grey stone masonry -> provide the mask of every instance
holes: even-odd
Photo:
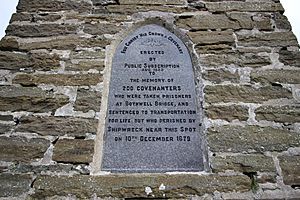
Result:
[[[300,57],[299,44],[286,17],[280,0],[20,0],[6,30],[6,36],[0,40],[0,199],[177,199],[207,199],[211,200],[240,199],[300,199]],[[128,147],[120,148],[120,144],[109,146],[110,152],[104,153],[107,135],[103,134],[109,119],[110,125],[114,123],[113,119],[123,119],[126,115],[110,118],[115,114],[106,115],[111,107],[118,111],[117,100],[122,92],[127,103],[137,102],[138,98],[128,99],[143,94],[148,97],[144,103],[162,101],[161,95],[171,95],[159,109],[165,112],[183,110],[178,104],[171,106],[174,102],[197,111],[192,113],[192,129],[186,129],[189,136],[195,136],[197,142],[180,145],[149,141],[143,145],[131,142]],[[167,70],[156,65],[125,70],[120,62],[113,62],[114,56],[124,55],[117,50],[120,43],[125,53],[129,47],[137,47],[125,61],[133,64],[141,61],[142,66],[157,58],[169,63],[176,62],[180,67],[180,71]],[[153,73],[153,81],[177,77],[172,84],[178,91],[160,91],[156,97],[154,91],[132,92],[130,86],[157,87],[167,85],[159,82],[140,83],[122,82],[129,77],[140,81],[149,72]],[[171,114],[163,126],[172,132],[147,132],[148,137],[167,135],[171,137],[182,136],[188,114],[180,116]],[[160,128],[156,120],[166,120],[160,115],[143,115],[148,122],[138,123],[140,115],[128,117],[139,130]],[[108,163],[131,164],[133,168],[139,165],[138,173],[108,170],[102,164]],[[141,41],[136,38],[125,39],[143,27],[158,27],[145,32],[158,40]],[[162,46],[161,40],[172,46],[171,54],[155,54]],[[152,166],[163,166],[161,171],[146,170]],[[196,93],[184,100],[180,94],[192,92]],[[130,128],[128,123],[118,122],[118,128]],[[184,59],[180,57],[180,46],[187,50]],[[162,39],[161,30],[174,37]],[[138,106],[125,106],[127,111],[136,111]],[[143,106],[140,110],[154,110],[155,106]],[[130,132],[123,137],[134,135]],[[127,155],[119,160],[120,155]]]

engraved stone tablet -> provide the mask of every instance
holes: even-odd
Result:
[[[203,170],[200,127],[200,117],[197,107],[193,68],[190,55],[184,43],[175,35],[164,28],[157,25],[147,25],[138,29],[123,40],[117,48],[113,58],[110,82],[104,139],[102,170],[116,172],[155,172],[178,171],[198,171]]]

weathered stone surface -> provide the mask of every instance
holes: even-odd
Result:
[[[178,17],[176,23],[179,27],[190,30],[219,29],[231,29],[235,30],[244,29],[252,29],[256,28],[260,30],[272,30],[273,28],[271,22],[270,16],[265,16],[259,15],[253,16],[247,13],[235,12],[226,14],[200,15]]]
[[[210,82],[218,84],[227,81],[235,83],[238,83],[240,79],[238,72],[239,71],[236,71],[233,73],[227,70],[223,69],[216,69],[212,70],[208,70],[203,72],[202,77],[205,80],[212,81]]]
[[[292,123],[299,123],[300,121],[300,105],[296,104],[294,105],[287,105],[283,106],[279,105],[269,106],[264,106],[260,107],[255,110],[256,115],[256,119],[259,120],[276,121],[274,122],[285,123],[285,122]]]
[[[0,69],[15,70],[24,70],[28,71],[37,70],[41,70],[41,71],[54,69],[60,67],[59,59],[58,55],[51,55],[44,53],[31,53],[27,54],[23,53],[18,53],[6,51],[0,51]]]
[[[54,147],[53,160],[64,163],[88,163],[92,162],[94,150],[94,141],[92,140],[72,139],[61,139],[59,140],[58,140]]]
[[[46,2],[42,0],[23,0],[21,1],[20,1],[17,7],[17,11],[26,12],[32,12],[43,11],[54,12],[66,10],[73,10],[79,12],[87,12],[91,10],[92,5],[83,0],[68,0],[64,1],[54,0],[49,0]]]
[[[196,52],[200,55],[205,54],[229,54],[236,53],[236,52],[232,47],[233,44],[207,44],[203,45],[199,45],[195,46],[195,48]]]
[[[234,43],[234,39],[233,32],[229,30],[230,31],[212,31],[214,32],[203,31],[189,32],[188,35],[191,39],[196,45],[203,45],[220,44],[224,44],[233,45]]]
[[[85,24],[83,25],[84,27],[83,31],[86,33],[93,35],[113,34],[118,33],[121,29],[121,27],[120,26],[116,26],[116,24],[108,23],[94,23],[92,24]]]
[[[299,84],[300,82],[300,70],[260,70],[256,71],[252,71],[251,76],[251,80],[255,82],[259,82],[263,84],[281,83],[286,84]]]
[[[129,22],[131,21],[129,17],[125,15],[120,14],[110,13],[103,7],[101,5],[101,7],[93,9],[93,13],[88,15],[84,14],[72,13],[67,13],[65,17],[66,17],[67,20],[75,20],[84,21],[86,25],[87,24],[103,23],[104,21],[111,22],[108,24],[117,24],[121,25],[125,22]],[[102,12],[99,10],[102,9]],[[99,12],[99,13],[96,12],[100,11]],[[120,28],[118,27],[117,27],[118,29]]]
[[[247,155],[243,154],[242,155],[226,156],[217,156],[211,157],[211,165],[213,172],[223,172],[227,170],[230,170],[249,173],[250,172],[274,172],[275,174],[276,170],[275,165],[272,158],[263,155],[257,154],[251,154]]]
[[[45,22],[43,21],[49,22],[53,22],[58,20],[62,18],[62,16],[58,14],[53,14],[45,13],[41,14],[37,13],[31,14],[33,13],[14,13],[11,18],[10,23],[16,21],[21,21],[38,22]]]
[[[118,1],[116,0],[92,0],[92,2],[94,6],[103,5],[118,4]]]
[[[208,118],[213,119],[220,119],[228,121],[236,120],[245,121],[247,120],[249,116],[248,112],[248,108],[244,106],[232,105],[230,106],[210,106],[206,108],[205,109],[205,114]]]
[[[82,50],[80,51],[72,51],[70,55],[70,59],[103,59],[104,61],[105,57],[105,51],[92,51]]]
[[[47,140],[39,138],[36,138],[28,139],[24,137],[16,137],[18,136],[6,137],[2,136],[1,138],[0,136],[0,157],[1,161],[13,161],[30,162],[36,159],[38,159],[43,158],[44,154],[50,145],[50,142]]]
[[[0,42],[0,50],[5,50],[3,51],[7,50],[10,51],[14,50],[18,50],[19,49],[19,45],[17,39],[12,37],[6,36],[2,38]]]
[[[255,15],[241,12],[229,12],[231,13],[226,13],[226,14],[229,18],[230,19],[238,22],[241,29],[251,29],[249,30],[256,28],[254,29],[269,31],[274,29],[272,26],[271,20],[271,16],[270,15],[258,14]]]
[[[13,127],[13,125],[5,124],[0,123],[0,134],[4,134],[10,131]]]
[[[283,178],[284,183],[288,185],[292,185],[299,186],[300,184],[300,156],[282,156],[278,158],[279,160],[280,166],[282,170]]]
[[[0,86],[0,111],[13,111],[11,112],[17,111],[40,112],[53,112],[60,107],[67,104],[69,101],[69,97],[62,95],[56,95],[51,92],[44,91],[38,88],[21,87],[7,86]]]
[[[280,49],[279,56],[279,61],[285,64],[286,65],[298,67],[300,67],[300,51],[290,51],[283,49],[281,51]]]
[[[195,30],[214,29],[239,29],[240,27],[239,23],[237,21],[231,20],[225,15],[223,14],[217,14],[215,15],[196,15],[188,17],[183,16],[185,17],[184,18],[180,17],[177,19],[176,24],[181,28],[187,29],[190,30]]]
[[[296,38],[294,34],[290,31],[288,32],[273,32],[255,33],[257,34],[249,33],[237,32],[238,45],[241,46],[251,47],[252,46],[259,47],[263,46],[276,47],[299,46]]]
[[[15,165],[14,165],[9,168],[9,171],[12,173],[30,173],[39,174],[43,172],[50,172],[63,173],[70,172],[72,169],[72,165],[68,164],[64,164],[46,165],[32,165],[24,163],[19,163]]]
[[[281,87],[275,86],[270,86],[258,88],[255,88],[251,86],[246,86],[222,85],[219,85],[215,86],[206,86],[205,89],[205,98],[207,103],[226,102],[234,102],[255,103],[259,103],[273,99],[277,99],[286,98],[290,99],[293,98],[291,92],[287,89]]]
[[[289,22],[287,17],[279,13],[274,13],[273,16],[275,24],[278,29],[281,29],[292,30],[292,28],[290,24],[290,22]]]
[[[300,147],[300,135],[297,133],[284,130],[276,129],[269,127],[247,126],[223,126],[221,127],[213,127],[209,129],[207,134],[208,138],[208,146],[212,152],[234,152],[238,153],[245,152],[258,152],[275,151],[279,152],[284,151],[291,147]]]
[[[102,96],[100,92],[95,91],[91,91],[84,89],[78,89],[77,93],[77,97],[75,103],[74,109],[77,110],[85,112],[88,112],[89,110],[93,110],[97,112],[101,111],[100,110],[101,102],[101,98]]]
[[[257,177],[257,183],[262,183],[260,184],[269,183],[275,183],[277,182],[276,177],[276,173],[271,173],[273,174],[267,173],[260,173]]]
[[[238,11],[242,11],[249,12],[247,11],[254,12],[284,12],[284,9],[280,3],[268,2],[257,1],[241,2],[234,2],[234,3],[227,1],[221,1],[223,2],[207,3],[205,4],[208,10],[212,12],[221,12]]]
[[[87,71],[91,69],[94,69],[99,71],[103,71],[105,66],[104,65],[104,61],[94,60],[77,60],[71,63],[67,63],[65,69],[65,70],[70,71]]]
[[[24,163],[18,163],[18,164],[10,166],[9,168],[9,172],[12,173],[32,173],[36,174],[51,173],[56,173],[65,174],[69,173],[69,174],[73,173],[82,174],[89,174],[88,166],[86,165],[80,164],[82,165],[64,164],[58,164],[58,163],[51,165],[32,165]]]
[[[211,194],[216,191],[223,192],[236,191],[241,192],[250,191],[251,180],[246,176],[227,176],[205,175],[197,175],[183,174],[173,175],[155,174],[151,175],[139,174],[128,175],[120,174],[118,175],[90,176],[74,176],[70,177],[66,176],[38,176],[37,180],[34,182],[34,186],[36,193],[33,197],[42,199],[46,197],[57,195],[66,196],[70,194],[74,195],[78,198],[83,199],[89,199],[94,194],[101,198],[109,197],[122,198],[148,198],[153,195],[157,198],[185,198],[197,195],[201,196],[207,193]],[[148,196],[145,191],[145,187],[149,187],[153,190]],[[161,185],[165,186],[164,189],[159,190]]]
[[[21,25],[11,24],[7,27],[6,31],[7,35],[13,36],[24,37],[40,37],[55,36],[71,34],[76,34],[78,26],[77,25],[65,24],[64,25],[60,24],[39,24]]]
[[[119,0],[119,3],[122,5],[131,4],[135,5],[139,4],[152,5],[183,5],[187,2],[184,0]]]
[[[263,55],[259,54],[250,53],[238,54],[236,51],[235,53],[221,54],[216,54],[200,55],[201,59],[201,63],[208,67],[218,67],[222,66],[235,65],[241,67],[251,67],[256,68],[264,66],[271,64],[271,61],[269,56],[262,54]]]
[[[30,132],[45,136],[49,135],[58,136],[63,136],[84,137],[88,133],[96,133],[98,121],[93,119],[76,118],[70,117],[55,117],[29,116],[25,116],[20,118],[20,122],[17,127],[16,131],[21,132]]]
[[[15,78],[13,79],[13,83],[17,84],[21,84],[23,86],[33,86],[41,84],[48,84],[60,86],[71,86],[96,85],[101,82],[102,82],[103,78],[101,74],[34,74],[36,75],[30,74],[17,74]]]
[[[205,3],[197,0],[188,0],[187,3],[188,1],[188,5],[193,7],[197,9],[198,10],[205,10],[206,11],[207,10],[205,6]]]
[[[20,50],[24,50],[43,49],[48,49],[69,50],[74,50],[78,47],[100,47],[104,48],[105,46],[109,44],[109,42],[107,39],[99,38],[84,38],[72,35],[73,36],[66,36],[50,37],[46,39],[41,40],[35,39],[35,41],[29,40],[24,39],[20,42],[19,47]]]
[[[2,173],[4,174],[0,174],[0,197],[16,197],[21,195],[26,192],[30,192],[28,191],[32,188],[30,186],[32,182],[32,179],[30,175],[26,174],[19,175],[17,174],[10,174]]]
[[[110,13],[119,14],[125,14],[129,15],[140,12],[156,11],[165,12],[175,13],[179,14],[181,13],[194,11],[197,10],[190,7],[181,7],[154,5],[121,5],[123,6],[115,5],[107,5],[105,11],[106,11]],[[102,11],[102,9],[100,13],[104,12]]]
[[[0,68],[3,69],[10,69],[8,70],[17,69],[31,67],[32,64],[28,55],[27,54],[10,52],[6,51],[1,51],[0,54]]]
[[[30,22],[32,20],[33,16],[33,14],[27,13],[13,13],[10,20],[10,23],[17,21],[28,21]]]
[[[2,115],[1,113],[0,117],[0,121],[13,121],[13,116],[11,115]]]

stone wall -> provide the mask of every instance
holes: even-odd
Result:
[[[16,12],[13,16],[0,45],[0,199],[86,199],[124,198],[231,199],[298,199],[300,195],[300,58],[299,47],[279,0],[107,0],[20,0]],[[109,58],[106,49],[110,49],[112,43],[137,24],[142,24],[149,20],[156,24],[162,22],[188,36],[193,44],[193,51],[197,55],[199,66],[195,72],[197,81],[202,81],[204,96],[203,104],[209,168],[205,172],[193,173],[133,174],[92,174],[94,149],[103,88],[103,71]]]

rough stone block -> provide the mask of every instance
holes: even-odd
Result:
[[[6,36],[2,38],[0,42],[0,50],[6,51],[6,50],[10,51],[14,50],[18,50],[19,48],[19,44],[16,38],[8,36]],[[0,53],[3,54],[3,52]]]
[[[227,170],[231,170],[241,172],[251,173],[252,172],[271,172],[275,173],[276,171],[275,165],[272,158],[263,155],[257,154],[245,154],[243,155],[221,156],[217,156],[211,157],[211,165],[213,172],[224,172]]]
[[[11,130],[14,126],[9,124],[4,124],[0,123],[0,135],[3,134],[10,132]]]
[[[286,65],[297,67],[300,67],[300,51],[290,51],[283,49],[281,51],[280,49],[279,56],[279,61]]]
[[[234,105],[230,105],[232,106],[210,106],[206,108],[205,109],[205,114],[208,118],[213,119],[220,119],[228,121],[236,120],[245,121],[249,118],[248,113],[248,108],[244,106]]]
[[[215,44],[213,45],[220,44],[224,44],[233,45],[234,43],[234,39],[233,32],[229,30],[230,31],[215,31],[211,32],[207,31],[203,31],[189,32],[188,35],[195,44],[198,45],[202,46],[204,45],[208,45]]]
[[[17,127],[16,131],[21,132],[29,132],[36,133],[43,136],[51,135],[54,136],[63,136],[84,137],[88,133],[96,133],[98,121],[93,119],[78,118],[68,117],[52,117],[32,116],[25,116],[20,118],[20,122]]]
[[[71,63],[67,63],[65,69],[65,70],[70,71],[87,71],[91,69],[97,70],[99,71],[103,71],[105,66],[104,65],[104,61],[94,60],[78,60]]]
[[[181,7],[154,5],[135,5],[131,4],[133,5],[121,5],[123,6],[117,5],[107,5],[105,11],[110,13],[113,14],[122,14],[131,15],[135,13],[143,12],[154,11],[164,12],[180,14],[186,12],[191,12],[197,10],[190,7]],[[101,10],[101,13],[103,13],[103,10]]]
[[[251,76],[251,80],[255,82],[259,82],[263,84],[281,83],[286,84],[296,84],[300,83],[300,70],[261,70],[257,71],[252,71]]]
[[[91,10],[92,6],[93,5],[87,2],[88,1],[80,0],[68,0],[64,1],[54,0],[50,0],[46,1],[42,0],[21,0],[18,5],[17,7],[17,11],[20,12],[33,12],[42,11],[51,12],[64,11],[68,11],[73,10],[79,12],[87,12]]]
[[[286,105],[262,106],[260,107],[255,110],[256,118],[258,120],[264,120],[277,122],[282,123],[299,123],[300,121],[300,105],[296,104],[294,105]]]
[[[275,3],[271,1],[265,2],[259,1],[239,2],[235,2],[233,3],[229,1],[221,1],[223,2],[219,2],[207,3],[205,4],[208,11],[215,12],[223,12],[238,11],[243,12],[241,11],[248,12],[284,12],[284,9],[280,3]]]
[[[58,55],[51,55],[44,53],[28,53],[30,54],[22,53],[18,53],[6,51],[0,51],[0,69],[12,70],[17,71],[21,71],[19,70],[26,71],[38,70],[42,71],[54,69],[60,67],[59,59]]]
[[[0,121],[13,121],[13,116],[11,115],[4,115],[6,114],[2,115],[1,113],[0,117]]]
[[[105,57],[105,51],[93,51],[85,50],[82,50],[78,51],[72,51],[70,55],[70,59],[103,59],[104,61]]]
[[[287,17],[280,13],[274,13],[273,16],[274,21],[277,29],[281,29],[292,30],[292,26],[291,28],[290,22],[289,22]]]
[[[239,12],[231,12],[225,14],[230,18],[228,19],[234,20],[238,22],[241,29],[250,29],[248,30],[256,29],[261,30],[270,31],[274,29],[271,22],[271,16],[266,14],[257,14],[255,15],[247,13]]]
[[[212,70],[208,70],[203,72],[202,77],[205,80],[211,81],[213,83],[220,84],[218,83],[227,82],[238,83],[240,79],[238,72],[236,71],[233,73],[230,72],[230,71],[223,69],[216,69]]]
[[[251,33],[247,33],[239,32],[235,33],[237,34],[238,45],[240,46],[251,47],[259,47],[263,46],[272,47],[281,47],[294,46],[298,46],[298,43],[296,38],[294,34],[290,31],[288,32],[263,32],[265,33],[260,32],[255,34]]]
[[[65,105],[69,102],[69,98],[67,96],[54,94],[51,92],[44,91],[38,88],[24,87],[4,86],[0,86],[0,111],[13,111],[11,112],[17,111],[40,112],[53,112],[57,109]]]
[[[29,191],[31,188],[32,179],[30,175],[26,174],[19,175],[17,174],[10,174],[2,173],[4,174],[0,174],[0,197],[10,197],[10,198],[19,196]]]
[[[222,85],[218,85],[216,86],[206,86],[204,90],[205,90],[205,98],[207,103],[228,102],[233,102],[256,103],[260,103],[273,99],[279,99],[283,98],[292,99],[293,97],[291,92],[287,89],[281,87],[275,86],[270,86],[258,88],[255,88],[251,86],[246,86]]]
[[[208,67],[216,67],[233,65],[241,67],[249,67],[256,68],[266,66],[271,64],[270,56],[252,53],[244,53],[240,54],[236,52],[233,53],[219,54],[216,54],[200,55],[200,60],[202,64]]]
[[[24,174],[27,173],[31,173],[38,174],[50,172],[53,173],[67,173],[72,172],[73,168],[77,167],[76,166],[69,164],[62,164],[44,165],[32,165],[25,163],[19,163],[16,165],[12,165],[14,166],[9,168],[9,169],[11,173],[20,173]],[[74,171],[76,171],[75,169]]]
[[[6,34],[10,36],[27,37],[41,37],[54,36],[58,36],[70,34],[76,34],[77,32],[78,25],[64,24],[65,25],[59,24],[41,24],[37,25],[35,24],[21,25],[11,24],[7,27],[6,32]]]
[[[23,86],[35,86],[41,84],[47,84],[59,86],[83,86],[96,85],[101,82],[102,82],[103,78],[101,74],[34,74],[36,75],[30,74],[17,74],[15,78],[13,79],[13,83],[17,84],[21,84]]]
[[[300,184],[300,156],[282,156],[278,158],[280,163],[280,168],[281,166],[283,176],[283,180],[286,185],[297,186],[299,186]]]
[[[208,144],[210,151],[215,152],[233,152],[237,153],[246,152],[259,152],[274,151],[278,152],[285,151],[291,147],[300,147],[300,135],[297,133],[279,129],[275,129],[270,127],[246,126],[222,126],[220,127],[213,127],[208,130],[207,134],[208,140]]]
[[[88,163],[92,162],[94,150],[94,141],[92,140],[72,139],[61,139],[59,140],[58,140],[54,147],[53,160],[64,163]]]
[[[94,6],[105,5],[118,4],[118,1],[116,0],[92,0],[92,2]]]
[[[32,197],[40,199],[57,195],[66,196],[70,194],[74,195],[78,198],[83,199],[88,199],[95,194],[101,198],[109,197],[120,198],[147,198],[155,196],[157,198],[168,198],[172,199],[179,198],[188,198],[197,195],[201,196],[207,193],[211,194],[216,191],[223,192],[235,191],[240,192],[250,191],[251,180],[246,176],[228,176],[206,175],[202,175],[180,174],[176,175],[154,174],[135,174],[131,175],[121,174],[116,175],[88,176],[74,176],[70,177],[66,176],[38,176],[36,181],[34,183],[36,194]],[[145,191],[145,187],[150,187],[152,191],[148,196]]]
[[[95,91],[91,91],[84,89],[78,89],[77,93],[77,97],[75,103],[75,107],[74,105],[75,110],[83,111],[84,112],[88,112],[89,110],[93,110],[97,112],[99,112],[100,111],[101,101],[102,96],[100,92]]]
[[[83,24],[84,28],[83,31],[86,33],[93,35],[113,34],[118,33],[121,29],[121,27],[120,26],[116,26],[116,24],[108,23],[95,23],[91,24],[87,23],[88,24]]]
[[[186,0],[119,0],[119,3],[122,5],[130,4],[137,5],[184,5],[186,2]]]
[[[199,56],[200,55],[202,57],[201,55],[204,54],[229,54],[236,53],[236,51],[232,48],[234,44],[207,44],[203,45],[199,45],[195,46],[195,49]]]
[[[43,158],[44,154],[50,145],[50,142],[47,140],[39,138],[36,138],[28,139],[24,137],[16,137],[18,136],[6,137],[2,136],[1,138],[0,136],[0,157],[1,161],[5,161],[9,162],[13,161],[30,162],[34,161],[35,159],[39,159]]]
[[[62,18],[62,16],[58,14],[53,14],[45,13],[41,14],[37,13],[31,14],[33,13],[14,13],[12,16],[10,23],[17,21],[21,21],[36,22],[53,22],[58,20]]]
[[[35,40],[30,40],[23,39],[20,43],[18,48],[21,50],[25,50],[44,49],[49,49],[68,50],[74,50],[78,47],[79,48],[89,47],[89,48],[93,47],[97,47],[106,48],[104,47],[110,43],[107,39],[99,38],[83,38],[75,36],[71,35],[73,36],[65,36],[51,37],[41,40],[35,38]],[[9,44],[12,43],[11,41]]]
[[[13,165],[9,167],[9,172],[12,173],[20,173],[25,174],[23,173],[28,173],[36,175],[43,174],[47,173],[47,174],[51,173],[52,174],[78,174],[89,175],[90,173],[90,166],[85,164],[75,164],[77,165],[71,164],[57,163],[53,164],[37,165],[33,165],[25,163],[18,163],[17,165]]]
[[[183,28],[189,30],[196,30],[215,29],[239,29],[240,27],[238,21],[235,21],[230,19],[224,14],[218,14],[214,15],[196,15],[188,17],[178,17],[176,24],[181,28]]]

